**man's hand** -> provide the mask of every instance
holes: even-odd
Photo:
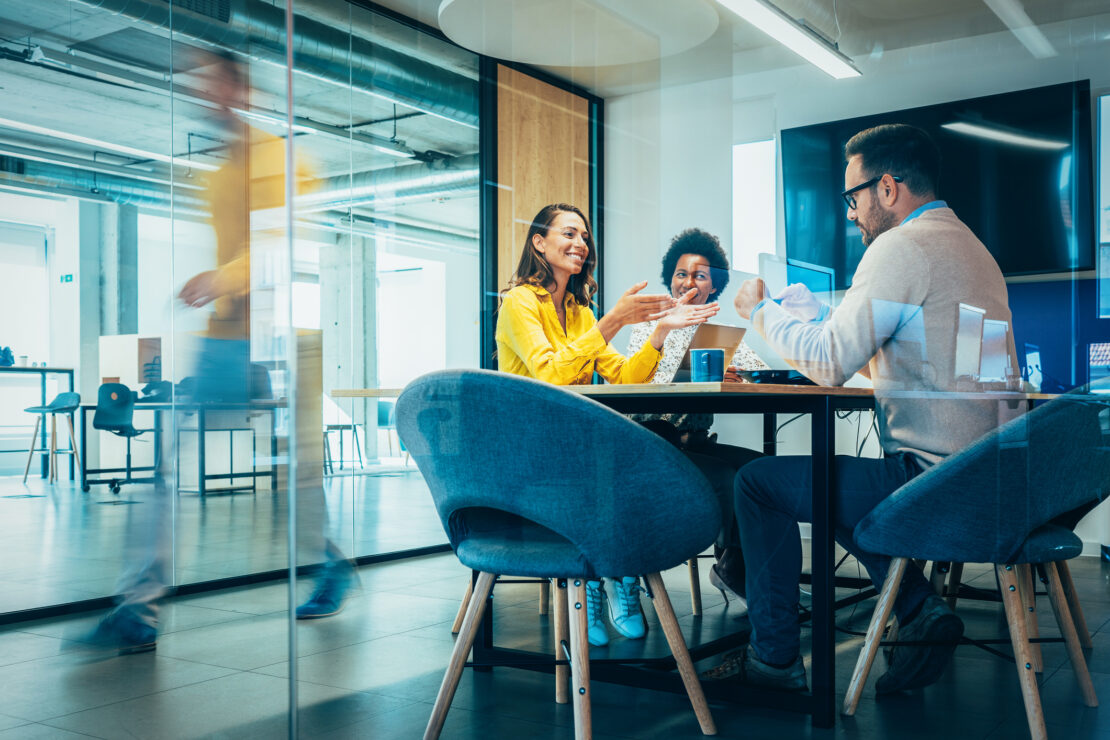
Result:
[[[800,320],[806,322],[812,321],[820,315],[823,305],[809,289],[803,283],[795,283],[788,286],[774,298],[786,311]]]
[[[221,295],[218,285],[219,271],[213,270],[200,273],[189,280],[178,294],[179,299],[187,305],[193,307],[202,307]]]
[[[734,306],[741,317],[750,320],[752,312],[756,305],[766,297],[766,287],[764,281],[758,277],[744,281],[734,301]]]

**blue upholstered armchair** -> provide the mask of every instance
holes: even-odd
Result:
[[[1037,688],[1034,657],[1027,630],[1027,619],[1033,604],[1031,567],[1043,564],[1050,598],[1087,706],[1098,705],[1082,652],[1082,639],[1072,615],[1080,610],[1067,573],[1062,580],[1060,566],[1081,553],[1082,543],[1071,530],[1078,518],[1101,500],[1110,481],[1110,452],[1102,432],[1110,414],[1110,397],[1086,393],[1072,393],[1053,400],[995,430],[960,453],[946,459],[900,488],[857,525],[854,538],[861,548],[893,557],[844,705],[844,714],[854,713],[908,559],[992,563],[996,566],[1032,737],[1045,738],[1045,727]]]
[[[666,442],[619,414],[573,392],[533,380],[489,371],[468,370],[435,372],[411,382],[397,402],[397,428],[429,486],[441,521],[460,562],[479,573],[425,737],[438,737],[496,577],[501,574],[559,579],[563,593],[557,592],[556,605],[565,604],[566,578],[572,582],[569,642],[576,736],[589,736],[590,706],[585,581],[613,574],[644,574],[665,634],[704,733],[715,734],[715,727],[659,572],[682,563],[711,545],[719,528],[719,505],[707,481],[687,459]],[[566,615],[556,614],[557,652],[565,648]]]

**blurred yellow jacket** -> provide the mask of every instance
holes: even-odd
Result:
[[[244,125],[244,135],[230,145],[226,163],[208,177],[206,194],[217,244],[217,267],[222,285],[235,286],[213,302],[214,312],[209,321],[208,337],[223,339],[244,339],[250,335],[250,249],[252,237],[258,239],[264,234],[283,235],[285,227],[285,140]],[[302,157],[298,155],[296,193],[305,193],[312,176]]]

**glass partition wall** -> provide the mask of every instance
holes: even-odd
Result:
[[[74,677],[102,682],[102,696],[77,696],[61,710],[21,693],[0,701],[0,728],[38,722],[106,737],[179,722],[191,733],[280,734],[298,730],[289,699],[314,707],[345,692],[289,680],[291,651],[311,656],[374,637],[373,619],[351,619],[338,632],[290,631],[294,613],[343,564],[445,548],[445,538],[423,481],[396,434],[390,390],[431,369],[479,366],[478,57],[408,25],[347,2],[297,1],[292,13],[265,1],[207,4],[86,0],[0,1],[0,83],[10,104],[0,116],[0,270],[4,274],[0,344],[13,350],[15,369],[0,368],[0,624],[0,644],[36,644],[3,654],[0,673],[41,693]],[[24,412],[72,389],[80,404],[55,414]],[[150,649],[156,629],[157,650],[124,663],[89,659]],[[108,703],[134,702],[131,721],[102,707]],[[75,454],[48,456],[49,447],[68,449],[71,412]],[[287,64],[286,30],[294,23],[293,66]],[[166,693],[163,706],[151,706],[149,685]],[[441,599],[429,618],[458,605]],[[214,708],[211,713],[190,710],[196,698]],[[358,612],[357,584],[348,603]]]
[[[274,572],[285,567],[282,487],[292,413],[286,402],[299,392],[317,397],[312,461],[322,469],[332,538],[352,558],[443,544],[444,536],[415,469],[395,432],[392,399],[369,394],[396,387],[429,370],[478,365],[478,57],[387,17],[344,3],[297,3],[293,75],[284,64],[284,11],[252,2],[212,18],[178,7],[143,17],[109,3],[50,1],[31,8],[16,2],[0,2],[7,37],[2,68],[6,90],[26,101],[0,120],[0,255],[6,272],[4,344],[33,372],[4,374],[0,394],[5,412],[0,468],[4,505],[20,510],[3,518],[8,543],[28,547],[0,600],[0,614],[110,596],[126,545],[120,535],[143,502],[145,482],[124,483],[129,446],[133,479],[152,478],[156,448],[174,496],[172,586]],[[38,373],[38,365],[71,370],[84,408],[74,412],[78,456],[57,458],[62,480],[51,482],[42,452],[26,463],[36,416],[21,410],[68,389],[66,374]],[[211,356],[245,351],[250,398],[275,407],[197,411],[180,407],[210,371]],[[110,380],[137,392],[133,427],[154,429],[130,439],[93,427],[98,388]],[[289,233],[281,203],[291,84],[296,201]],[[289,368],[292,337],[312,336],[320,357],[311,371]],[[69,446],[64,414],[58,418],[59,448]],[[77,460],[84,445],[85,489]],[[50,419],[35,436],[40,449]]]

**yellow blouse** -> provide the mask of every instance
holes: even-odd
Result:
[[[606,343],[597,325],[597,320],[590,310],[577,304],[569,293],[565,296],[566,332],[560,324],[550,292],[537,286],[525,284],[513,288],[505,294],[498,316],[495,335],[497,346],[499,371],[536,378],[556,385],[589,384],[595,370],[610,383],[638,383],[650,381],[661,355],[648,341],[632,356],[626,358]]]

